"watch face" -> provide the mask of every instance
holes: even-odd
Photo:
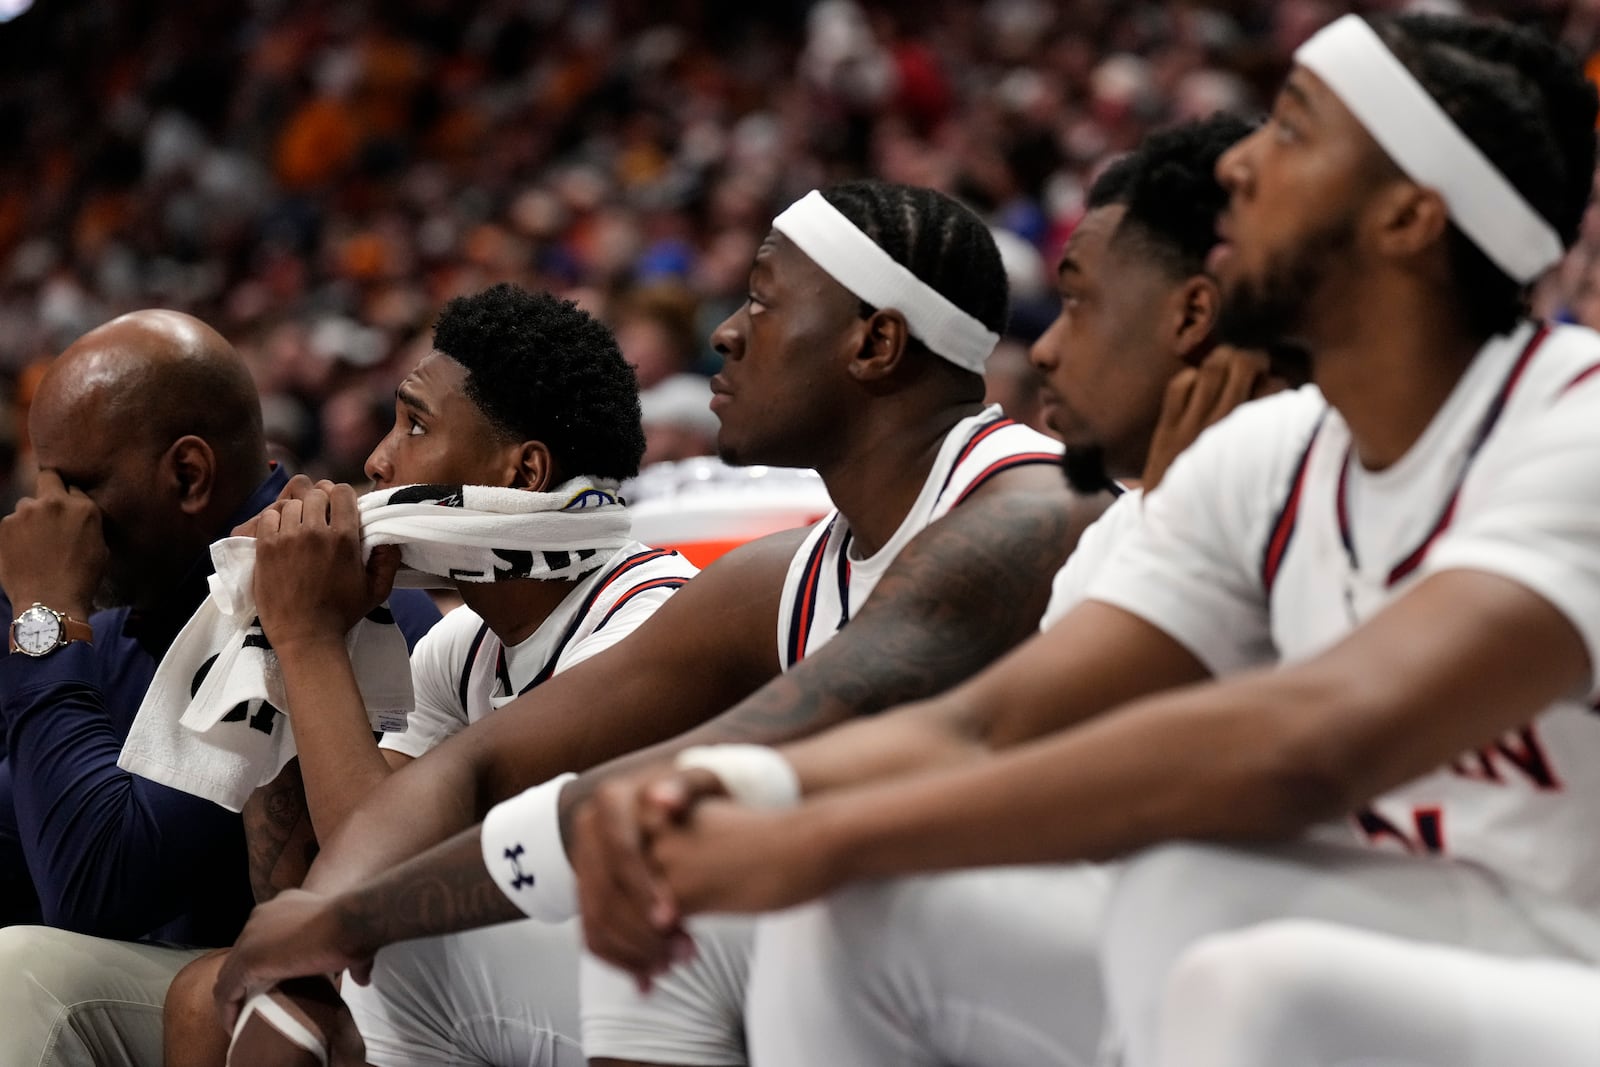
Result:
[[[13,629],[14,637],[18,649],[30,655],[43,655],[59,646],[63,635],[63,626],[55,612],[41,606],[34,606],[25,610],[16,618]]]

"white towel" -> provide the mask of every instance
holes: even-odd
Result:
[[[254,789],[272,780],[296,753],[278,661],[256,620],[253,590],[255,539],[237,536],[214,543],[210,595],[175,639],[146,693],[119,758],[121,768],[238,811]],[[548,493],[474,486],[407,486],[364,495],[360,501],[364,550],[379,544],[400,544],[403,568],[396,584],[425,587],[520,578],[568,579],[601,566],[628,539],[630,521],[611,483],[580,477]],[[413,703],[407,648],[386,608],[354,626],[345,641],[372,727],[385,732],[401,732]]]
[[[377,544],[399,544],[402,549],[402,569],[395,582],[400,587],[434,587],[459,581],[482,582],[522,578],[573,579],[600,566],[630,539],[631,523],[613,482],[577,477],[549,492],[538,493],[508,488],[450,485],[411,485],[365,494],[358,502],[362,516],[363,547],[368,551]]]
[[[145,695],[118,761],[121,768],[238,811],[255,788],[272,780],[298,751],[284,711],[288,706],[279,665],[257,621],[251,585],[254,566],[254,539],[236,536],[212,545],[216,573],[210,577],[211,594],[180,632],[160,664]],[[345,640],[374,730],[401,730],[413,703],[407,646],[386,607],[357,623]]]

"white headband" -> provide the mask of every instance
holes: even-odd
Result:
[[[892,308],[903,313],[911,333],[937,355],[967,370],[982,374],[986,359],[999,341],[999,335],[947,299],[890,256],[815,189],[780,213],[772,224],[817,265],[857,297],[879,309]]]
[[[1362,18],[1352,14],[1338,19],[1319,31],[1295,52],[1295,62],[1318,76],[1333,91],[1388,155],[1410,178],[1437,191],[1446,203],[1451,217],[1468,238],[1511,278],[1529,284],[1560,259],[1564,249],[1555,229],[1529,205],[1492,162],[1468,139]]]

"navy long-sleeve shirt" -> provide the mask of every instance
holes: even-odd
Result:
[[[0,656],[0,714],[7,752],[0,762],[0,924],[32,921],[109,938],[142,939],[200,947],[231,944],[253,905],[241,818],[214,803],[125,772],[116,763],[135,715],[163,654],[206,595],[211,563],[207,552],[164,603],[153,611],[109,610],[93,615],[94,645],[74,643],[40,660],[18,654]],[[410,646],[440,617],[427,595],[406,589],[395,593],[390,604]],[[261,485],[219,537],[272,503],[288,479],[280,468]]]

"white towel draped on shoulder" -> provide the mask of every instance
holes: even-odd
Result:
[[[214,543],[210,593],[165,655],[143,700],[118,762],[123,769],[238,810],[256,787],[271,781],[296,753],[279,665],[256,619],[253,587],[255,539],[237,536]],[[364,551],[380,544],[399,544],[403,561],[396,585],[426,587],[527,578],[561,580],[577,578],[600,566],[629,540],[631,523],[612,482],[577,477],[546,493],[482,486],[438,485],[403,486],[364,495],[359,501]],[[345,639],[373,730],[402,731],[413,700],[405,641],[385,606],[359,622]]]

